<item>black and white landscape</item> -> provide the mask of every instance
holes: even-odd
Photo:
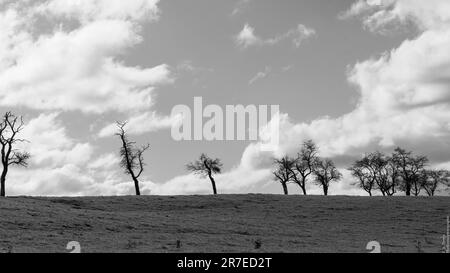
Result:
[[[450,174],[450,0],[194,0],[0,0],[0,147],[1,151],[0,198],[0,252],[137,252],[449,252]]]

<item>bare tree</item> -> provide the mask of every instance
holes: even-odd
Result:
[[[411,153],[399,147],[397,147],[394,152],[392,156],[392,161],[397,167],[399,171],[399,175],[401,179],[400,184],[401,190],[405,191],[406,195],[410,197],[411,193],[417,196],[420,194],[420,190],[422,189],[420,176],[428,162],[428,158],[424,156],[415,156]]]
[[[6,193],[5,187],[7,174],[10,166],[15,165],[24,167],[28,167],[28,159],[30,158],[30,154],[26,152],[21,152],[13,147],[18,143],[27,141],[25,139],[21,139],[17,137],[22,130],[24,126],[23,118],[16,116],[10,112],[6,112],[3,116],[0,122],[0,136],[1,154],[1,158],[3,169],[0,178],[0,197],[5,197]]]
[[[383,156],[383,157],[377,159],[376,163],[377,165],[377,173],[376,180],[378,188],[384,196],[392,196],[395,194],[400,181],[400,173],[395,163],[393,162],[391,157],[387,157]]]
[[[314,167],[317,162],[318,158],[318,149],[316,145],[312,140],[309,140],[304,142],[300,151],[298,154],[293,167],[293,174],[292,176],[293,182],[300,186],[302,190],[304,195],[307,195],[306,188],[306,183],[309,176],[313,173]]]
[[[292,182],[294,176],[293,169],[295,165],[295,160],[294,160],[287,156],[283,157],[284,158],[274,160],[276,167],[275,171],[273,173],[275,180],[276,181],[280,182],[283,188],[284,195],[288,195],[288,186],[287,188],[288,183]]]
[[[356,161],[348,170],[351,171],[352,175],[358,179],[357,185],[369,194],[369,196],[372,196],[372,192],[378,184],[376,184],[378,172],[378,167],[381,167],[378,161],[382,155],[377,152],[366,155],[361,159]]]
[[[121,139],[122,145],[120,149],[120,154],[121,158],[120,165],[124,170],[126,174],[130,175],[134,183],[136,195],[140,195],[139,178],[143,172],[145,164],[143,157],[144,152],[150,148],[149,144],[143,146],[139,148],[136,147],[136,143],[129,140],[125,131],[126,121],[125,123],[117,122],[118,130],[116,134]]]
[[[315,179],[317,184],[323,188],[324,194],[325,196],[328,195],[328,191],[330,184],[334,181],[338,181],[342,178],[342,174],[338,171],[334,164],[332,160],[328,159],[321,160],[319,159],[316,164],[314,170]]]
[[[202,154],[199,159],[194,162],[190,163],[186,165],[187,170],[195,173],[201,176],[206,178],[207,176],[210,180],[212,185],[214,195],[217,195],[217,191],[215,179],[214,180],[213,174],[221,173],[223,165],[220,160],[219,158],[214,159],[210,158],[206,154]]]
[[[436,192],[436,191],[440,185],[445,186],[449,186],[450,184],[450,172],[446,170],[425,170],[423,174],[424,175],[423,179],[423,183],[422,186],[426,192],[429,196],[434,196]]]

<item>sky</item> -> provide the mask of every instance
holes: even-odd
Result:
[[[224,170],[216,179],[219,193],[282,193],[282,188],[272,177],[273,157],[295,154],[304,140],[312,139],[319,145],[321,156],[333,159],[343,174],[343,180],[330,186],[330,194],[363,195],[363,191],[352,186],[353,179],[345,168],[365,153],[378,150],[388,153],[398,146],[429,156],[431,168],[450,168],[450,2],[446,0],[279,0],[197,0],[193,1],[167,0],[0,0],[0,112],[10,111],[23,116],[26,124],[21,136],[30,141],[19,146],[32,154],[28,168],[12,168],[8,174],[7,194],[12,195],[78,196],[83,195],[133,195],[134,185],[119,167],[120,142],[115,133],[114,121],[128,121],[127,132],[139,144],[150,143],[150,149],[145,155],[146,168],[140,181],[143,194],[208,194],[212,191],[208,181],[187,173],[185,165],[203,153],[220,158],[224,164]],[[273,151],[263,151],[260,141],[174,141],[170,128],[180,120],[170,114],[174,106],[181,104],[193,107],[194,97],[202,97],[204,105],[280,105],[280,145]],[[309,192],[319,194],[321,190],[310,182]],[[293,185],[289,187],[293,194],[301,192]]]

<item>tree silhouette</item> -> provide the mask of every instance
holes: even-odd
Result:
[[[424,174],[422,187],[423,187],[426,192],[429,196],[434,196],[436,192],[436,191],[440,185],[445,186],[449,186],[450,184],[450,172],[446,170],[425,170],[423,174]]]
[[[357,185],[364,190],[372,197],[373,190],[379,189],[384,196],[389,195],[393,195],[395,192],[395,187],[398,176],[398,173],[391,162],[391,159],[387,157],[382,153],[377,151],[366,155],[361,159],[356,161],[348,170],[351,171],[352,175],[358,179]]]
[[[143,153],[150,148],[150,145],[148,144],[139,148],[136,148],[136,143],[129,140],[126,134],[125,130],[126,122],[124,123],[117,122],[118,129],[118,133],[115,134],[120,137],[122,143],[122,147],[120,149],[120,154],[121,158],[120,165],[124,170],[126,174],[130,175],[134,183],[136,195],[140,195],[139,178],[143,172],[145,164],[143,157]]]
[[[274,176],[276,181],[280,182],[283,188],[284,195],[288,195],[288,189],[287,185],[288,183],[293,181],[294,173],[293,174],[293,169],[295,165],[295,160],[294,160],[287,156],[284,157],[280,159],[275,159],[274,161],[276,165],[276,169],[273,173]]]
[[[204,178],[208,177],[210,179],[212,186],[214,195],[217,195],[217,191],[215,179],[214,179],[213,175],[221,172],[223,166],[220,160],[221,159],[215,158],[217,159],[212,159],[205,154],[202,154],[199,158],[199,159],[194,162],[190,163],[186,165],[187,170],[192,172]]]
[[[1,160],[3,168],[0,178],[0,197],[5,197],[6,193],[6,179],[8,171],[10,166],[15,165],[24,167],[28,167],[28,159],[30,158],[30,154],[26,152],[21,152],[14,148],[15,144],[26,141],[25,139],[21,139],[17,137],[22,130],[24,126],[23,118],[16,116],[10,112],[6,112],[3,116],[0,122],[0,134],[1,156]]]
[[[406,195],[410,196],[412,192],[415,196],[419,195],[422,188],[421,181],[421,174],[428,162],[428,158],[424,156],[414,156],[412,152],[409,152],[397,146],[392,156],[392,161],[397,167],[399,171],[399,175],[401,179],[400,184],[401,190],[405,191]]]
[[[352,175],[358,179],[357,185],[369,194],[369,196],[372,196],[372,192],[376,185],[377,171],[377,167],[374,161],[375,157],[373,154],[365,155],[362,159],[356,161],[348,170],[351,171]]]
[[[393,162],[392,157],[387,157],[384,155],[380,154],[381,156],[375,161],[377,173],[376,177],[376,181],[378,188],[381,192],[383,196],[393,196],[396,192],[398,186],[400,182],[400,173],[397,165]]]
[[[329,187],[332,181],[339,181],[342,177],[342,175],[337,169],[334,164],[332,160],[328,159],[321,160],[319,159],[316,164],[314,170],[315,179],[317,184],[321,186],[323,189],[325,197],[328,194]]]
[[[293,172],[292,178],[294,183],[300,186],[302,190],[304,195],[307,195],[306,188],[306,183],[309,176],[313,173],[314,167],[317,162],[318,158],[317,153],[318,155],[318,149],[316,145],[312,140],[309,140],[304,142],[301,149],[296,158],[295,163],[292,170]]]

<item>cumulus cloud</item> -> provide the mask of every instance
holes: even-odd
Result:
[[[399,0],[387,0],[371,1],[358,1],[346,12],[346,16],[362,16],[365,24],[369,30],[377,32],[388,25],[412,22],[421,30],[417,36],[401,43],[398,47],[384,53],[380,56],[356,63],[348,72],[348,80],[359,92],[359,100],[354,110],[337,118],[321,117],[310,122],[296,123],[286,114],[280,114],[280,146],[272,153],[262,153],[259,143],[250,144],[245,151],[243,157],[255,159],[250,168],[244,166],[248,161],[242,159],[240,165],[222,176],[226,182],[228,177],[232,177],[235,170],[249,169],[261,171],[264,175],[247,183],[262,185],[271,179],[270,167],[264,163],[272,157],[295,153],[302,142],[312,138],[320,147],[320,155],[337,159],[344,156],[357,157],[365,152],[377,149],[391,150],[397,145],[407,145],[407,148],[424,153],[430,157],[432,166],[447,168],[450,146],[450,53],[450,2],[446,0],[419,1]],[[344,166],[339,166],[345,178],[339,183],[333,184],[331,189],[334,194],[365,194],[352,185],[352,178]],[[261,44],[263,40],[256,36],[253,29],[247,26],[238,38],[243,48]],[[198,187],[199,180],[170,180],[170,184],[192,181],[193,187]],[[320,194],[320,188],[311,185],[310,192]],[[240,187],[246,187],[247,178]],[[187,188],[191,188],[191,184],[183,185]]]
[[[383,33],[387,28],[411,22],[415,24],[422,31],[434,28],[441,28],[448,24],[450,20],[450,15],[448,11],[450,7],[450,2],[441,0],[419,1],[421,0],[359,0],[352,5],[350,9],[343,13],[340,17],[345,18],[358,17],[362,18],[364,26],[373,31]]]
[[[337,118],[321,117],[309,122],[296,122],[286,114],[280,115],[280,144],[274,152],[262,150],[262,143],[252,143],[245,149],[239,164],[217,177],[218,188],[223,192],[259,192],[263,184],[272,182],[272,157],[294,153],[303,140],[312,139],[319,145],[321,155],[335,159],[345,156],[357,156],[366,151],[378,149],[391,149],[397,144],[429,155],[433,166],[447,167],[450,148],[450,15],[449,0],[358,0],[342,17],[359,17],[369,31],[380,32],[388,28],[411,24],[417,25],[418,34],[376,57],[358,62],[348,69],[348,81],[359,93],[359,100],[354,110]],[[151,92],[154,87],[171,81],[170,68],[163,64],[154,68],[129,67],[117,60],[123,52],[140,42],[139,21],[157,19],[156,1],[133,1],[133,8],[122,10],[113,7],[120,2],[114,2],[109,11],[90,7],[91,2],[81,1],[81,7],[64,7],[73,1],[61,1],[62,9],[50,5],[53,1],[39,1],[31,8],[21,8],[20,3],[29,1],[22,0],[10,5],[0,13],[0,38],[4,41],[0,45],[0,104],[26,106],[39,109],[75,110],[100,113],[111,110],[130,111],[131,106],[139,110],[130,114],[130,130],[138,133],[168,126],[172,121],[144,108],[152,103]],[[11,194],[75,195],[132,194],[132,183],[120,180],[120,173],[111,162],[118,162],[113,154],[94,155],[95,148],[87,143],[79,143],[71,138],[58,119],[59,113],[41,114],[27,124],[24,134],[32,143],[28,148],[33,153],[31,169],[12,172],[10,179],[18,182],[10,184]],[[209,181],[187,175],[174,178],[164,183],[157,183],[143,179],[143,193],[167,194],[211,193]],[[265,39],[255,34],[255,30],[247,24],[235,38],[238,46],[242,48],[274,45],[287,40],[298,46],[315,31],[305,36],[306,28],[297,27],[273,38]],[[30,22],[45,10],[58,20],[75,20],[78,24],[37,35]],[[340,166],[345,180],[332,186],[332,194],[361,194],[359,190],[352,187],[350,175]],[[108,37],[102,34],[106,20],[118,32]],[[113,132],[106,128],[99,134],[104,136]],[[319,188],[312,186],[310,193],[321,193]],[[45,56],[46,63],[41,64],[41,56]],[[139,4],[148,5],[148,10],[143,9]],[[134,101],[124,100],[125,95]],[[68,67],[66,60],[74,64]],[[105,5],[110,2],[96,1]]]
[[[125,127],[126,132],[130,134],[141,134],[155,131],[166,128],[170,128],[176,124],[180,121],[180,117],[175,115],[176,116],[161,116],[154,112],[146,112],[129,118]],[[117,131],[117,124],[111,124],[101,129],[99,133],[99,137],[106,137],[114,135]]]
[[[429,24],[430,18],[435,17],[445,18],[440,8],[447,1],[433,1],[435,7],[426,9],[430,14],[423,14],[422,2],[408,1],[410,7],[402,13],[398,13],[398,20],[409,18],[420,25],[429,27],[413,39],[404,41],[401,45],[391,51],[385,52],[379,57],[356,63],[348,72],[348,80],[360,93],[358,104],[353,111],[337,118],[322,117],[308,123],[295,123],[286,114],[281,122],[281,136],[284,152],[299,146],[302,140],[312,138],[322,147],[321,152],[327,156],[340,156],[346,154],[357,154],[368,148],[386,148],[407,143],[415,149],[427,142],[427,147],[432,147],[432,143],[449,148],[448,138],[450,134],[450,50],[450,40],[449,23],[440,20],[441,24]],[[400,10],[397,6],[403,7],[405,1],[387,1],[391,4],[385,6],[385,11]],[[383,0],[377,8],[383,7]],[[382,21],[375,23],[381,26]],[[368,17],[374,16],[368,13]]]
[[[450,50],[450,23],[446,22],[441,8],[448,1],[432,1],[434,8],[428,7],[425,10],[432,14],[424,13],[422,2],[408,1],[410,7],[397,15],[399,19],[408,18],[422,26],[429,26],[416,37],[405,41],[395,49],[385,52],[381,56],[356,63],[348,72],[348,80],[360,93],[358,104],[354,110],[337,118],[322,117],[307,123],[294,123],[287,114],[281,116],[281,149],[286,152],[297,147],[304,140],[312,138],[322,147],[321,152],[326,156],[338,156],[346,154],[357,154],[368,147],[391,147],[398,144],[406,143],[420,145],[427,142],[438,143],[444,147],[449,147],[448,139],[450,131]],[[378,8],[385,7],[386,12],[401,10],[397,6],[403,7],[404,1],[387,1],[391,4],[383,6],[383,0]],[[430,24],[430,18],[439,17],[441,24]]]
[[[120,173],[116,170],[110,169],[106,171],[99,169],[86,169],[85,167],[71,164],[67,164],[61,167],[53,168],[25,169],[16,171],[9,173],[9,180],[19,182],[15,183],[8,183],[7,190],[9,195],[57,196],[101,196],[134,195],[134,187],[130,181],[121,178]],[[141,185],[143,194],[150,194],[151,182],[142,181]]]
[[[113,195],[134,193],[131,183],[122,180],[121,172],[116,167],[119,158],[112,154],[98,154],[98,147],[87,141],[80,141],[70,136],[60,117],[63,112],[74,111],[92,114],[101,114],[112,111],[136,117],[130,123],[136,131],[136,122],[149,122],[150,131],[167,126],[167,121],[151,111],[153,90],[160,85],[171,83],[173,79],[170,67],[165,64],[149,67],[129,66],[121,59],[127,52],[142,41],[141,31],[144,23],[155,21],[159,18],[158,0],[132,0],[128,1],[114,0],[39,0],[35,1],[21,0],[2,0],[0,4],[0,75],[0,105],[8,107],[23,107],[39,111],[37,116],[27,122],[21,136],[31,142],[21,144],[21,148],[32,153],[28,169],[16,169],[8,174],[11,181],[8,185],[8,194],[51,195]]]
[[[7,185],[11,187],[11,193],[27,194],[34,192],[39,195],[59,193],[60,194],[79,193],[83,192],[85,183],[94,183],[93,178],[89,177],[83,170],[83,166],[92,158],[94,150],[93,146],[88,143],[80,143],[68,136],[66,128],[59,119],[59,114],[55,113],[49,114],[42,114],[28,122],[21,133],[21,136],[28,141],[20,144],[18,148],[28,151],[31,155],[29,168],[25,169],[16,169],[8,175],[15,182]]]
[[[0,23],[3,46],[0,46],[0,106],[25,106],[29,108],[41,110],[78,110],[89,113],[103,113],[107,111],[118,111],[122,112],[139,109],[148,110],[152,102],[152,91],[154,87],[172,81],[169,67],[165,63],[152,68],[128,66],[118,59],[129,49],[142,41],[140,34],[140,22],[155,20],[159,11],[156,5],[158,1],[154,0],[112,1],[91,1],[87,0],[73,1],[37,1],[33,3],[22,0],[6,6],[0,12]],[[32,23],[40,20],[61,27],[49,30],[39,29]]]
[[[271,181],[271,171],[269,167],[272,161],[269,153],[262,150],[260,143],[255,143],[247,147],[242,156],[239,164],[222,174],[216,175],[216,184],[221,193],[225,193],[260,192],[261,188],[260,185],[261,181]],[[208,179],[201,178],[192,174],[178,176],[162,184],[146,184],[153,188],[152,192],[156,194],[168,195],[177,194],[207,194],[211,193],[211,185]]]
[[[395,17],[401,21],[408,18],[424,29],[417,37],[403,42],[399,47],[384,53],[379,57],[356,63],[349,71],[348,79],[360,92],[359,102],[352,112],[337,118],[320,118],[308,123],[294,123],[286,115],[281,123],[281,141],[284,152],[291,151],[299,145],[302,140],[312,138],[322,147],[321,152],[326,156],[357,155],[368,149],[381,149],[406,144],[409,148],[426,152],[435,160],[439,160],[444,151],[450,147],[448,140],[450,136],[450,50],[450,41],[449,22],[443,19],[448,17],[443,14],[442,8],[449,1],[432,1],[426,3],[427,7],[420,1],[407,1],[409,6],[405,8],[405,1],[381,1],[374,13],[381,11],[389,13],[395,11]],[[381,26],[386,23],[382,17],[374,25]],[[433,17],[439,18],[440,25],[435,22],[431,23]],[[438,152],[432,150],[433,145],[439,146]],[[430,150],[419,149],[425,144]],[[376,18],[369,13],[366,18]],[[447,8],[446,13],[450,14]]]
[[[41,4],[36,7],[36,12],[42,14],[49,14],[56,16],[63,16],[67,18],[76,19],[84,23],[96,20],[114,19],[127,20],[157,19],[159,14],[159,10],[157,6],[159,0],[128,0],[125,5],[122,0],[98,0],[94,1],[88,0],[51,0]]]
[[[272,38],[264,39],[255,34],[255,29],[248,24],[245,24],[243,28],[235,37],[235,42],[237,46],[244,49],[255,46],[272,46],[278,44],[283,41],[290,40],[296,48],[300,47],[304,40],[316,35],[316,31],[313,29],[300,24],[295,28],[291,29],[284,33],[276,36]]]
[[[8,174],[8,180],[15,182],[7,184],[8,194],[13,195],[73,196],[100,195],[133,195],[134,187],[128,180],[123,178],[121,170],[117,168],[120,159],[115,153],[98,154],[98,149],[87,142],[82,143],[70,137],[57,112],[48,114],[42,114],[26,123],[21,136],[29,141],[21,143],[19,148],[31,152],[29,168],[24,169],[16,168]],[[150,187],[146,186],[144,193],[148,194]],[[143,181],[143,186],[152,183]]]
[[[103,169],[107,170],[116,166],[120,163],[120,159],[118,155],[116,154],[111,153],[107,153],[107,154],[102,155],[95,159],[95,160],[88,164],[88,168],[97,170],[99,169]]]
[[[69,137],[67,133],[66,129],[62,123],[58,118],[59,113],[53,113],[49,114],[42,114],[28,122],[21,133],[23,138],[29,142],[22,143],[20,148],[27,150],[33,155],[31,158],[32,163],[31,167],[35,166],[36,167],[42,166],[53,167],[61,166],[67,164],[79,165],[91,158],[93,151],[92,145],[88,143],[80,143]]]

